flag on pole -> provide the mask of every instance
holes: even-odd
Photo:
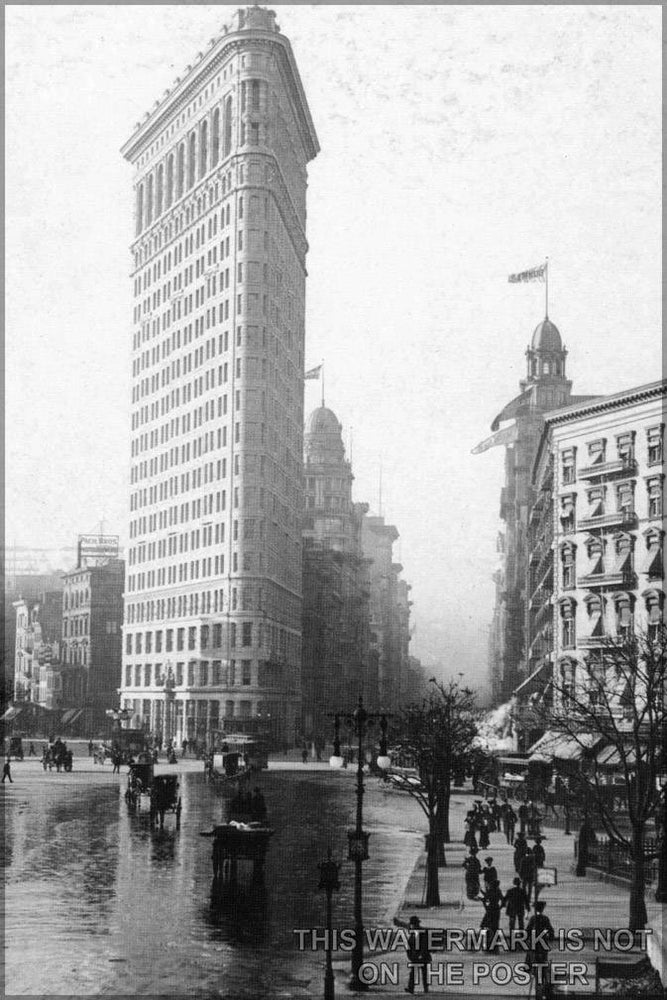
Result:
[[[547,264],[545,263],[537,267],[518,273],[509,275],[508,280],[511,283],[529,282],[536,281],[544,282],[546,279]]]
[[[322,364],[312,368],[305,372],[304,377],[303,375],[304,380],[311,380],[320,378],[320,373],[322,368]]]

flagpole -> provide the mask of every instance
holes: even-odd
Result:
[[[550,258],[546,257],[545,262],[545,283],[546,281],[545,290],[545,318],[548,319],[548,300],[549,296],[548,294],[549,290],[548,277],[548,264]]]
[[[324,373],[324,363],[322,360],[321,377],[321,390],[322,388],[321,397],[322,402],[321,404],[323,409],[325,406],[325,396]]]

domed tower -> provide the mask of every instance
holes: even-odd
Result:
[[[526,351],[527,365],[527,377],[521,384],[522,391],[538,381],[560,379],[565,378],[565,366],[567,351],[562,343],[561,337],[558,329],[547,316],[535,329],[531,342]]]
[[[324,544],[329,548],[347,550],[351,544],[353,507],[351,496],[353,477],[350,464],[346,459],[341,425],[333,411],[322,406],[312,412],[307,422],[304,440],[305,510],[304,533],[304,544]]]

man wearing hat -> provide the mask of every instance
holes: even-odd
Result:
[[[428,979],[427,974],[429,965],[431,961],[431,955],[428,949],[427,932],[422,929],[419,917],[412,915],[409,920],[410,931],[408,937],[407,955],[409,966],[409,976],[406,992],[414,994],[416,968],[421,968],[421,979],[424,993],[428,993]]]
[[[544,867],[545,859],[545,852],[542,843],[544,838],[540,835],[535,837],[535,844],[533,848],[533,855],[535,859],[536,868],[540,868]]]

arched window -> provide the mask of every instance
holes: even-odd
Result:
[[[615,572],[623,574],[626,577],[630,577],[633,572],[633,545],[634,541],[633,536],[625,533],[620,533],[614,536],[614,543],[616,560],[615,563]]]
[[[147,182],[146,201],[146,224],[150,225],[153,218],[153,176],[149,175]]]
[[[166,189],[165,208],[169,208],[172,204],[174,195],[174,155],[170,154],[167,160],[166,179]]]
[[[568,649],[575,648],[576,644],[576,602],[570,598],[560,601],[561,632],[562,647]]]
[[[140,234],[143,228],[144,200],[144,188],[143,184],[139,184],[137,191],[136,212],[136,228],[135,226],[136,235]]]
[[[604,564],[604,546],[601,538],[589,538],[586,543],[587,552],[590,562],[589,570],[588,571],[589,575],[601,575],[605,573]]]
[[[634,597],[630,594],[626,593],[615,594],[613,599],[616,621],[616,632],[619,638],[624,639],[629,638],[632,633],[633,623]]]
[[[182,196],[184,188],[185,168],[185,144],[181,143],[178,148],[177,156],[176,175],[176,199],[178,199]]]
[[[199,135],[199,178],[205,177],[208,167],[208,124],[205,120],[200,126]]]
[[[656,589],[652,589],[644,592],[642,595],[644,599],[648,622],[648,638],[656,641],[659,637],[659,632],[663,617],[663,612],[664,596],[663,592]]]
[[[576,546],[566,542],[561,548],[562,578],[562,584],[564,589],[570,589],[575,587],[576,573]]]
[[[224,122],[223,145],[223,159],[230,155],[232,142],[232,96],[225,98],[224,107]]]
[[[568,657],[560,660],[559,668],[561,695],[562,699],[566,702],[573,698],[575,693],[576,672],[577,666],[576,661]]]
[[[161,164],[157,167],[156,182],[156,207],[155,211],[157,219],[162,214],[163,208],[164,180],[164,174],[163,165]]]
[[[213,113],[212,119],[211,138],[211,167],[214,167],[218,163],[220,148],[220,112],[219,108],[216,108]]]
[[[604,634],[603,607],[603,602],[602,597],[598,594],[589,594],[584,600],[588,616],[590,628],[590,636],[598,638]]]
[[[647,551],[647,572],[649,579],[655,579],[660,580],[664,578],[663,547],[663,543],[664,531],[654,528],[650,528],[645,532],[645,536]]]
[[[196,133],[192,132],[189,138],[188,149],[187,178],[188,178],[187,185],[188,190],[194,186],[196,174],[195,172],[196,164]]]

